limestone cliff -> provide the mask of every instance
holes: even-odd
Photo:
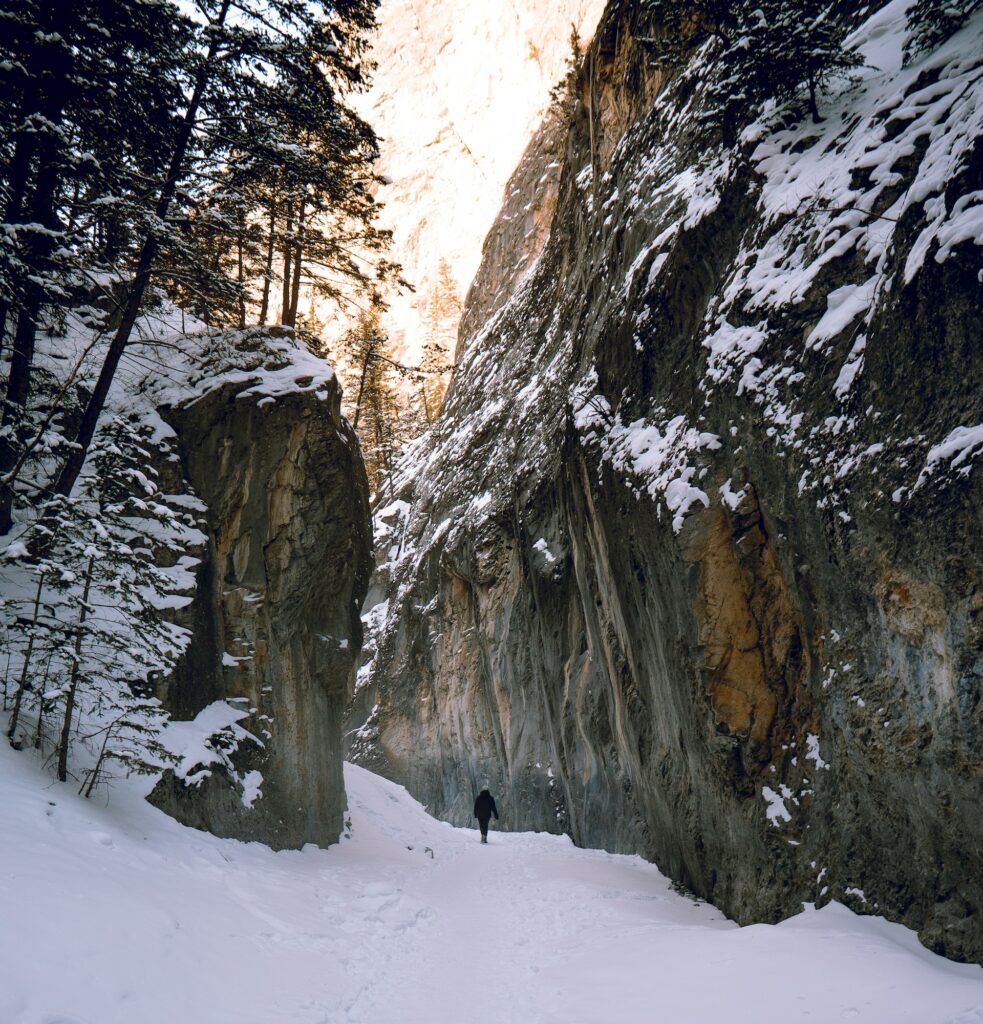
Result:
[[[164,701],[176,719],[198,719],[205,736],[202,752],[189,751],[184,764],[157,784],[152,800],[185,823],[227,836],[265,842],[276,848],[335,842],[341,832],[345,802],[342,774],[341,721],[361,643],[359,613],[371,566],[367,480],[354,433],[340,412],[340,388],[329,368],[310,357],[300,365],[294,342],[259,331],[235,341],[238,369],[222,372],[206,369],[196,392],[161,412],[175,430],[186,481],[203,502],[207,541],[198,570],[194,602],[188,614],[193,631],[191,646],[165,685]]]
[[[932,948],[958,958],[983,959],[983,588],[983,475],[976,457],[983,448],[980,232],[982,88],[979,14],[936,51],[904,66],[904,2],[892,2],[859,19],[853,41],[868,60],[857,84],[842,82],[823,98],[824,123],[811,125],[793,103],[740,128],[730,149],[700,115],[703,83],[713,73],[697,52],[688,73],[663,78],[649,54],[659,30],[641,5],[613,2],[603,18],[564,131],[545,130],[508,191],[465,314],[457,372],[441,423],[409,452],[399,501],[384,512],[387,592],[362,685],[353,755],[404,783],[437,814],[464,824],[479,780],[491,779],[509,827],[568,831],[577,843],[639,853],[740,921],[777,920],[810,901],[836,900],[910,924]],[[537,208],[547,230],[516,230]]]
[[[482,240],[496,217],[502,192],[528,140],[550,103],[550,90],[563,75],[571,50],[571,28],[589,39],[603,8],[603,0],[509,0],[493,4],[462,0],[382,0],[378,15],[379,27],[373,39],[372,57],[376,64],[369,91],[356,101],[380,137],[379,173],[387,180],[378,193],[383,205],[382,223],[393,230],[393,249],[415,290],[391,294],[381,320],[392,343],[407,363],[415,363],[432,330],[429,307],[443,260],[462,295],[479,264]]]

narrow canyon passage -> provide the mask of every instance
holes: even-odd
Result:
[[[322,0],[11,0],[0,36],[0,879],[0,1024],[983,1024],[983,28],[983,0]],[[481,845],[472,810],[486,785],[503,815]]]
[[[475,830],[457,829],[429,817],[401,788],[354,766],[346,767],[351,826],[340,846],[281,853],[187,829],[144,804],[133,786],[107,806],[36,788],[32,767],[5,748],[0,751],[0,824],[7,848],[0,888],[6,921],[31,921],[35,955],[0,989],[0,1020],[29,1024],[171,1024],[175,1022],[349,1024],[389,1021],[409,1024],[698,1021],[765,1024],[861,1019],[869,1024],[976,1024],[983,1019],[983,969],[943,960],[920,947],[913,932],[876,918],[860,918],[836,904],[774,926],[737,927],[711,906],[677,895],[656,868],[640,859],[574,848],[566,837],[492,831],[488,846],[480,846]],[[0,931],[0,948],[17,942],[14,928]]]

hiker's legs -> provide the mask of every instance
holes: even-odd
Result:
[[[487,832],[490,819],[485,819],[483,820],[479,819],[479,826],[481,834],[481,843],[487,843]]]

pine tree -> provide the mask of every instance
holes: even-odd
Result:
[[[385,479],[393,472],[396,453],[409,434],[401,420],[397,391],[398,380],[411,371],[393,358],[388,339],[382,331],[377,311],[362,314],[340,342],[339,351],[345,365],[346,411],[359,438],[371,487],[375,494],[381,494]]]
[[[445,259],[440,259],[436,281],[431,291],[427,311],[427,332],[421,357],[419,391],[426,424],[432,424],[441,411],[448,383],[462,306],[450,266]]]
[[[905,63],[908,63],[921,53],[931,50],[939,45],[962,27],[971,15],[983,5],[983,0],[918,0],[909,10],[907,16],[908,38],[905,43],[904,54]]]
[[[59,720],[56,745],[58,779],[67,781],[74,733],[83,721],[101,741],[98,757],[84,786],[87,794],[106,773],[106,765],[114,760],[130,771],[155,771],[166,754],[158,738],[164,715],[149,688],[156,675],[170,668],[186,642],[186,631],[168,622],[159,609],[173,602],[171,577],[156,566],[156,555],[164,547],[181,554],[188,525],[186,514],[162,501],[147,469],[147,453],[135,428],[117,419],[101,431],[81,493],[74,497],[53,496],[32,529],[44,538],[43,555],[30,566],[36,581],[32,614],[15,619],[14,630],[20,634],[20,668],[9,729],[10,740],[16,740],[25,705],[36,710],[35,745],[43,745],[45,718],[56,712]],[[29,557],[27,544],[21,543],[17,555]]]
[[[818,105],[818,94],[831,78],[846,74],[863,63],[862,56],[841,46],[847,29],[833,4],[825,0],[746,0],[735,7],[736,19],[720,59],[723,75],[715,91],[726,117],[732,118],[742,102],[760,103],[770,99],[787,101],[797,98],[804,86],[808,99],[808,106],[814,124],[822,121]]]
[[[169,102],[177,102],[181,87],[177,77],[184,21],[166,0],[83,0],[67,5],[15,0],[5,7],[0,42],[0,118],[8,127],[0,170],[4,223],[0,238],[0,332],[13,327],[12,358],[5,388],[0,446],[0,534],[9,530],[13,486],[7,475],[17,461],[24,431],[20,428],[30,403],[35,342],[42,315],[49,309],[56,320],[74,306],[99,317],[89,298],[95,290],[105,300],[103,314],[112,315],[112,297],[101,292],[106,270],[114,268],[126,244],[127,229],[145,209],[144,194],[172,129]]]

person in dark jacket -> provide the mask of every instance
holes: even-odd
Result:
[[[484,785],[475,801],[474,808],[474,816],[478,819],[481,836],[481,843],[487,843],[487,832],[490,819],[492,815],[498,820],[499,816],[495,802],[489,791],[489,787]]]

